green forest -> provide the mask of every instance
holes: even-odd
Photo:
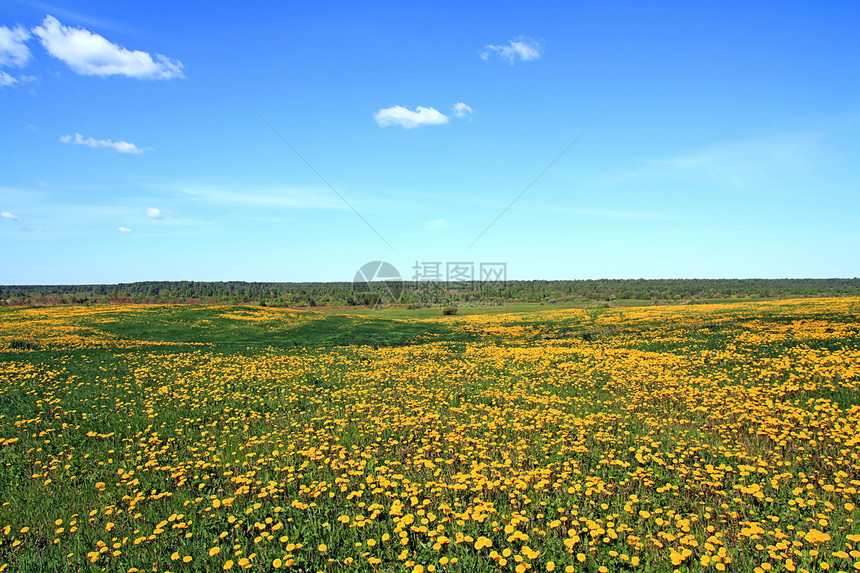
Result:
[[[617,303],[641,301],[654,303],[669,302],[712,302],[726,300],[821,296],[860,296],[860,278],[835,279],[642,279],[544,280],[441,284],[418,282],[353,284],[349,282],[253,282],[151,281],[102,285],[18,285],[0,286],[0,304],[15,305],[192,303],[203,304],[249,304],[286,307],[340,307],[384,305],[399,305],[416,308],[443,305],[470,304],[499,305],[507,303]]]

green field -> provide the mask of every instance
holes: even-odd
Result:
[[[1,308],[0,330],[0,570],[17,571],[446,571],[848,571],[860,569],[860,298],[838,298],[675,306],[538,305],[459,309],[456,316],[441,316],[438,310],[396,308],[379,311],[303,311],[263,307],[177,305]]]

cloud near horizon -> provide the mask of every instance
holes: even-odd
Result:
[[[75,133],[74,137],[67,135],[60,137],[60,142],[65,143],[69,143],[86,146],[94,148],[109,148],[121,153],[134,154],[141,154],[153,150],[150,148],[139,148],[134,143],[123,141],[114,142],[110,139],[100,140],[96,140],[92,137],[84,139],[81,134]]]
[[[525,38],[511,39],[507,45],[487,45],[480,55],[483,60],[489,60],[491,55],[495,53],[512,65],[519,59],[521,61],[531,61],[540,58],[540,44],[529,39]]]
[[[139,79],[159,80],[185,77],[182,71],[183,65],[180,61],[156,54],[155,58],[147,52],[136,50],[132,51],[111,42],[99,35],[82,28],[74,28],[62,25],[55,17],[47,15],[40,26],[32,28],[32,33],[37,36],[50,55],[64,62],[77,74],[97,76],[122,75]]]

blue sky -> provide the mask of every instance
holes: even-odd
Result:
[[[0,6],[0,284],[108,283],[147,280],[348,281],[366,261],[386,260],[409,279],[415,262],[506,262],[509,279],[854,277],[860,274],[860,74],[860,3],[528,3],[387,3],[275,2],[225,6],[192,2],[43,2],[10,0]]]

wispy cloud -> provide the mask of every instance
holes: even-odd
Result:
[[[437,110],[431,107],[418,106],[414,111],[402,106],[393,106],[393,107],[381,109],[373,116],[378,124],[383,127],[395,125],[408,129],[426,125],[440,125],[449,123],[449,118]]]
[[[163,219],[165,218],[160,209],[156,208],[146,208],[145,213],[146,217],[153,219]]]
[[[13,214],[7,211],[3,211],[5,212],[0,213],[0,217],[10,220],[15,221],[21,221],[22,219],[20,216]]]
[[[665,213],[634,211],[610,208],[567,208],[555,206],[552,208],[558,210],[574,215],[589,218],[605,219],[621,221],[678,221],[685,220],[681,217]]]
[[[787,176],[791,173],[798,174],[813,168],[821,154],[821,136],[817,134],[781,134],[721,143],[668,157],[652,159],[627,172],[607,177],[598,181],[599,184],[618,184],[650,179],[679,180],[716,183],[728,187],[740,188],[760,185]]]
[[[231,204],[242,207],[263,208],[312,209],[335,209],[340,210],[348,208],[345,204],[323,193],[310,190],[285,187],[271,187],[239,185],[224,186],[218,185],[183,184],[165,186],[166,188],[202,202],[213,204]]]
[[[540,58],[540,44],[527,38],[517,38],[509,41],[509,43],[504,45],[487,45],[480,55],[483,60],[489,60],[493,53],[506,60],[512,65],[518,60],[523,61],[530,61]]]
[[[119,226],[117,230],[122,233],[131,233],[132,231],[131,229],[123,226]]]
[[[7,73],[0,70],[0,87],[5,87],[17,85],[21,84],[21,85],[29,83],[37,80],[38,78],[34,76],[30,75],[25,75],[14,77]]]
[[[112,43],[100,35],[81,28],[74,28],[62,25],[55,17],[47,15],[40,26],[32,28],[32,33],[37,36],[50,55],[64,62],[77,74],[98,76],[121,75],[142,79],[160,80],[184,77],[182,70],[183,65],[180,61],[156,54],[154,58],[147,52],[136,50],[132,51]]]
[[[138,154],[153,150],[150,148],[139,148],[134,143],[122,141],[115,142],[109,139],[101,140],[97,140],[91,137],[85,139],[80,133],[75,133],[74,137],[70,135],[60,136],[60,142],[82,145],[94,148],[109,148],[121,153]]]
[[[453,115],[458,118],[471,117],[473,110],[470,106],[462,102],[457,102],[453,107]]]
[[[3,71],[0,71],[0,87],[12,86],[18,83],[18,79]]]
[[[55,5],[35,0],[18,0],[18,2],[29,6],[44,14],[50,14],[90,26],[123,34],[127,36],[139,36],[136,30],[117,22],[103,18],[94,16],[84,13],[66,9]]]
[[[29,32],[19,25],[11,29],[5,26],[0,26],[0,67],[22,67],[27,64],[31,57],[30,51],[25,42],[30,36]],[[0,71],[0,88],[13,86],[35,80],[34,76],[22,76],[16,77],[4,71]]]
[[[430,220],[425,222],[425,229],[432,230],[440,230],[447,229],[449,226],[447,219],[436,219],[434,220]]]
[[[29,60],[31,56],[30,52],[25,42],[30,36],[29,32],[21,26],[17,26],[11,29],[5,26],[0,26],[0,67],[23,67]]]
[[[12,217],[23,216],[18,223],[0,213],[0,242],[15,233],[31,230],[30,239],[52,237],[58,239],[85,236],[102,236],[106,233],[121,232],[116,225],[121,224],[136,236],[175,236],[199,233],[206,228],[204,220],[193,215],[181,217],[171,210],[159,209],[164,221],[151,220],[145,217],[146,207],[154,202],[152,191],[156,191],[163,201],[163,187],[138,194],[133,189],[126,194],[106,194],[90,201],[89,194],[78,192],[84,189],[94,190],[98,188],[65,186],[58,182],[49,189],[42,189],[35,185],[28,188],[16,188],[0,186],[0,208],[9,211]],[[193,205],[186,198],[185,205],[194,214],[194,208],[204,205]],[[99,188],[106,193],[110,188]]]

